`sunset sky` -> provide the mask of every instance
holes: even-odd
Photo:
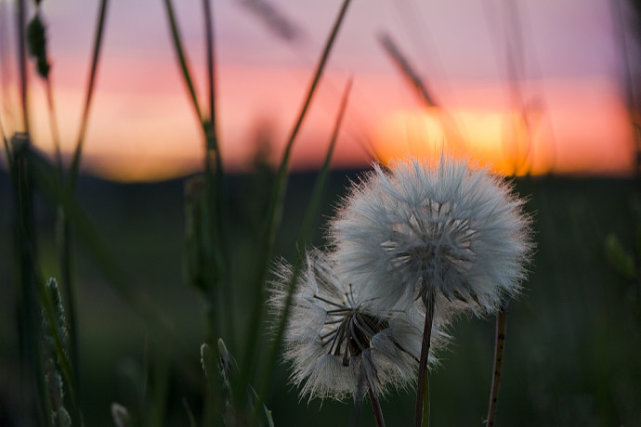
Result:
[[[627,174],[632,170],[633,146],[629,120],[621,97],[619,48],[614,32],[612,6],[605,0],[541,0],[534,2],[483,0],[438,1],[400,0],[353,0],[338,38],[326,72],[293,154],[293,168],[303,169],[319,165],[326,148],[344,84],[352,76],[355,82],[334,160],[336,167],[365,166],[374,152],[386,160],[410,154],[423,155],[440,152],[442,146],[506,173]],[[85,169],[100,176],[120,180],[156,180],[192,173],[200,167],[203,141],[179,73],[162,0],[110,1],[104,43],[83,163]],[[279,14],[293,24],[295,39],[287,41],[279,37],[252,8],[250,0],[213,1],[216,31],[218,103],[223,158],[230,169],[243,170],[249,168],[259,134],[271,141],[271,156],[277,160],[303,99],[319,54],[342,1],[338,0],[268,0]],[[98,1],[76,0],[43,0],[43,13],[47,26],[57,110],[64,152],[73,151],[87,76]],[[2,40],[2,123],[8,135],[19,128],[14,53],[13,2],[0,0],[0,36]],[[206,106],[204,73],[205,65],[201,0],[174,1],[202,104]],[[417,70],[442,108],[426,108],[376,39],[383,32],[389,34]],[[43,86],[32,73],[30,97],[35,144],[46,150],[52,150]]]

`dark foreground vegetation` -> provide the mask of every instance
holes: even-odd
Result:
[[[641,424],[641,287],[638,279],[639,257],[637,236],[641,225],[641,202],[636,181],[621,179],[544,177],[517,179],[518,193],[528,197],[528,210],[534,214],[537,246],[532,272],[521,297],[510,306],[502,383],[496,425],[582,425],[637,425]],[[84,176],[79,182],[77,198],[115,256],[127,284],[143,292],[181,339],[154,342],[148,323],[112,286],[103,268],[80,242],[75,246],[77,279],[80,362],[80,400],[87,426],[111,426],[110,403],[119,402],[144,419],[166,420],[165,425],[188,425],[187,406],[199,420],[202,398],[199,348],[203,335],[203,304],[196,291],[185,283],[183,271],[184,233],[184,182],[179,180],[150,184],[118,184]],[[460,318],[451,331],[455,339],[431,378],[431,425],[480,425],[486,410],[493,352],[494,319]],[[13,268],[11,202],[8,176],[0,174],[0,278],[0,426],[10,426],[25,409],[17,398],[19,364]],[[259,192],[271,175],[265,171],[254,175],[232,176],[227,180],[232,214],[228,226],[234,242],[232,257],[243,260],[232,274],[239,278],[252,271],[256,221],[264,214],[268,196]],[[273,393],[266,399],[276,425],[289,426],[304,420],[306,426],[350,423],[353,405],[323,402],[323,417],[319,416],[320,401],[298,404],[298,392],[287,384],[287,370],[280,366]],[[295,254],[295,240],[316,174],[292,174],[283,213],[283,227],[277,239],[277,253],[290,260]],[[39,247],[43,276],[59,275],[54,238],[54,216],[45,203],[37,204],[36,224],[40,232]],[[357,171],[336,171],[331,174],[312,242],[322,246],[323,226]],[[407,425],[413,416],[413,390],[382,401],[388,425]],[[234,289],[232,300],[239,318],[227,319],[243,331],[249,316],[246,289]],[[361,407],[361,425],[373,423],[367,407]],[[227,344],[232,354],[239,344],[232,339]]]

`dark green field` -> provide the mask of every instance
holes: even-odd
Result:
[[[503,379],[497,417],[497,426],[641,426],[641,288],[639,282],[622,277],[612,267],[605,250],[606,236],[613,231],[636,260],[635,236],[641,224],[639,184],[630,180],[547,177],[517,181],[518,192],[529,198],[528,209],[534,214],[537,249],[523,295],[510,306]],[[198,349],[203,339],[203,305],[198,294],[184,283],[182,271],[184,213],[182,180],[153,184],[117,184],[86,177],[79,182],[78,198],[108,247],[113,251],[128,284],[145,292],[182,340],[153,340],[145,321],[113,287],[85,244],[75,242],[81,353],[81,397],[88,426],[111,426],[109,405],[116,400],[135,412],[145,407],[140,396],[166,390],[166,425],[188,425],[183,399],[198,416],[200,409],[201,375]],[[480,426],[486,411],[491,377],[494,319],[461,318],[450,331],[454,338],[439,367],[431,376],[432,426]],[[21,408],[15,406],[18,374],[18,349],[15,322],[12,239],[8,177],[0,175],[0,327],[0,426],[7,426]],[[266,201],[259,193],[269,176],[233,176],[226,182],[232,195],[230,229],[235,245],[234,253],[243,267],[231,273],[240,279],[252,271],[256,224],[262,217]],[[298,402],[297,390],[288,385],[286,369],[282,366],[276,388],[267,402],[277,426],[350,425],[352,403]],[[299,174],[291,176],[277,252],[290,259],[295,251],[294,242],[315,175]],[[41,201],[37,217],[43,277],[58,275],[54,238],[54,213]],[[357,171],[332,173],[314,240],[320,246],[326,220]],[[389,426],[409,425],[413,417],[414,392],[392,393],[382,404]],[[230,319],[240,331],[246,325],[250,303],[244,289],[233,289],[238,318]],[[372,425],[369,407],[362,408],[361,425]],[[233,353],[241,336],[226,340]]]

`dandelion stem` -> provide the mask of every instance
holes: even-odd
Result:
[[[429,405],[428,376],[427,365],[431,338],[431,334],[434,312],[434,291],[430,289],[424,299],[424,303],[426,308],[425,322],[422,342],[421,355],[419,363],[418,384],[417,396],[415,410],[415,427],[429,426]]]
[[[493,426],[494,424],[496,409],[496,405],[498,397],[503,356],[504,345],[507,322],[507,314],[505,310],[502,309],[497,313],[496,322],[495,347],[493,369],[493,376],[489,399],[487,419],[485,423],[487,427]]]
[[[379,401],[377,397],[375,392],[373,391],[371,387],[368,387],[368,395],[369,395],[375,420],[378,427],[384,427],[385,425],[382,409]]]

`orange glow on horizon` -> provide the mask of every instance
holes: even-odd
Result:
[[[471,110],[461,109],[445,112],[433,108],[428,111],[418,109],[396,111],[381,122],[376,130],[375,145],[381,160],[387,163],[409,157],[433,159],[440,157],[442,150],[457,157],[468,159],[499,174],[507,176],[539,175],[550,173],[628,175],[632,173],[632,152],[630,131],[625,111],[618,105],[603,105],[598,118],[576,106],[570,110],[557,112],[558,118],[554,129],[546,128],[539,124],[535,125],[532,117],[526,118],[516,112],[493,110]],[[581,127],[587,117],[590,126]]]
[[[545,116],[536,111],[529,116],[529,130],[522,116],[506,109],[502,96],[505,87],[469,83],[458,85],[454,96],[460,103],[444,102],[449,112],[425,109],[416,100],[412,91],[395,76],[372,73],[355,76],[354,87],[333,160],[334,167],[365,167],[369,163],[368,148],[386,161],[405,156],[429,157],[440,154],[443,145],[455,155],[468,158],[504,175],[559,173],[617,175],[632,173],[633,145],[627,113],[611,83],[597,79],[549,80],[545,82],[549,103]],[[183,176],[202,170],[203,138],[175,64],[163,67],[153,63],[145,81],[141,76],[127,77],[117,70],[136,68],[136,60],[108,62],[102,71],[104,77],[96,92],[85,145],[83,167],[101,177],[118,181],[155,181]],[[220,69],[219,128],[226,170],[240,172],[250,169],[260,126],[267,124],[270,162],[276,164],[279,160],[308,83],[310,72],[307,68],[277,67],[257,69],[253,67],[223,64]],[[335,71],[325,76],[292,152],[292,170],[313,169],[322,163],[334,122],[342,85],[348,76]],[[82,98],[82,88],[73,85],[70,76],[60,75],[61,84],[56,93],[63,152],[68,156],[73,152]],[[33,85],[32,98],[34,140],[41,149],[52,152],[48,118],[41,86]]]
[[[443,150],[458,157],[467,158],[499,174],[506,175],[544,174],[551,170],[550,155],[540,148],[537,140],[529,135],[520,116],[515,113],[503,113],[492,111],[456,111],[453,115],[434,109],[427,111],[402,111],[391,115],[380,127],[376,144],[383,162],[389,162],[406,157],[438,158]],[[533,161],[535,150],[539,161]]]

